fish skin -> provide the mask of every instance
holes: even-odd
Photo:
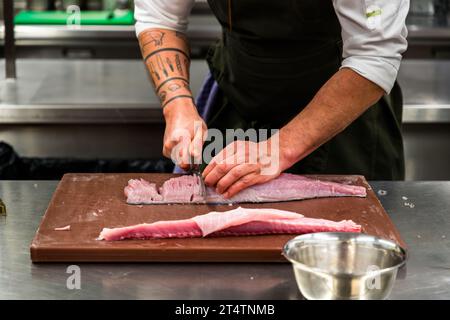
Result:
[[[127,204],[157,204],[184,203],[199,204],[204,203],[217,204],[277,202],[299,200],[327,197],[366,197],[367,191],[365,187],[318,180],[299,175],[289,174],[283,173],[277,178],[263,184],[255,185],[247,188],[243,190],[230,199],[226,199],[212,188],[207,188],[206,200],[201,197],[201,190],[199,178],[197,177],[185,175],[167,180],[158,191],[155,185],[142,179],[138,180],[134,179],[130,180],[124,191],[127,198]]]
[[[190,219],[166,221],[160,221],[149,224],[142,224],[119,228],[104,228],[99,235],[99,240],[112,241],[130,239],[186,238],[203,237],[209,236],[213,237],[224,236],[243,236],[273,234],[300,234],[318,232],[361,232],[361,226],[350,220],[345,220],[338,222],[321,219],[307,218],[299,214],[293,212],[274,209],[246,209],[240,208],[223,212],[211,212],[207,214],[194,217]]]

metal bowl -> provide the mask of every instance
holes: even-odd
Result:
[[[296,281],[303,296],[308,299],[385,299],[390,293],[396,278],[398,269],[406,263],[407,256],[406,251],[395,243],[391,241],[359,233],[316,233],[299,236],[286,243],[283,250],[283,254],[293,265]]]

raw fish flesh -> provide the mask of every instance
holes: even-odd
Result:
[[[242,191],[229,199],[226,199],[212,188],[207,187],[207,193],[205,201],[201,196],[200,178],[196,176],[185,175],[170,179],[164,182],[162,186],[158,189],[155,184],[142,179],[131,179],[126,187],[124,191],[128,204],[152,204],[185,203],[214,203],[218,204],[235,203],[251,203],[274,202],[298,200],[325,197],[343,197],[347,196],[356,197],[366,197],[366,188],[361,186],[357,186],[313,179],[299,175],[287,174],[281,174],[279,177],[266,183],[252,186]]]
[[[301,234],[319,232],[361,232],[361,226],[350,220],[345,220],[338,222],[321,219],[307,218],[300,214],[288,211],[273,209],[250,209],[238,207],[240,208],[223,212],[211,212],[207,214],[196,216],[190,219],[166,221],[160,221],[149,224],[141,224],[132,226],[116,228],[104,228],[97,239],[111,241],[129,239],[183,238],[188,238],[212,236],[242,236],[272,234]]]

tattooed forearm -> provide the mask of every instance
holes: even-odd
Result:
[[[173,101],[183,98],[190,98],[192,101],[192,94],[189,85],[189,68],[190,64],[189,49],[186,36],[184,34],[169,30],[157,29],[151,29],[140,33],[139,39],[142,55],[146,64],[154,85],[156,93],[160,99],[163,107]]]

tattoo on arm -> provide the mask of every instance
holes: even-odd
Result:
[[[158,59],[156,59],[159,70],[163,70],[161,69],[163,68],[161,63],[162,61],[160,56],[158,55],[155,57]]]
[[[188,39],[184,33],[155,29],[144,33],[139,39],[141,44],[141,52],[150,74],[151,81],[160,100],[163,108],[173,101],[179,99],[189,99],[193,101],[192,94],[189,85],[189,65],[190,63]]]
[[[157,79],[157,80],[161,80],[160,76],[157,71],[156,71],[154,66],[152,62],[150,62],[150,72],[154,74],[155,74],[155,75]]]
[[[167,56],[166,61],[171,71],[174,72],[174,68],[170,59],[170,57],[169,59]]]
[[[183,76],[184,76],[184,73],[182,68],[179,54],[176,54],[175,57],[176,66],[179,73]]]
[[[160,31],[150,31],[148,34],[149,39],[150,37],[149,41],[148,41],[142,45],[142,49],[146,48],[144,47],[150,44],[154,44],[157,47],[159,47],[163,45],[163,39],[165,35],[165,33]]]
[[[156,56],[159,69],[160,70],[163,72],[166,77],[168,77],[168,73],[164,65],[164,63],[160,55],[158,55]]]
[[[180,77],[174,77],[167,79],[162,82],[158,87],[156,90],[157,94],[159,92],[162,87],[163,86],[168,82],[174,80],[180,80],[185,82],[187,86],[188,81],[187,80],[187,79]]]
[[[180,96],[176,96],[172,98],[171,98],[165,102],[162,106],[162,108],[166,107],[169,103],[177,99],[184,98],[188,98],[193,101],[194,100],[192,96],[190,95],[178,95]]]
[[[182,87],[178,84],[174,83],[174,84],[169,85],[168,89],[172,92],[174,92],[181,88]]]
[[[168,51],[172,51],[177,52],[183,54],[185,57],[186,62],[189,57],[187,53],[180,49],[176,48],[163,48],[161,49],[155,50],[148,54],[144,59],[145,62],[153,56],[161,52]]]

